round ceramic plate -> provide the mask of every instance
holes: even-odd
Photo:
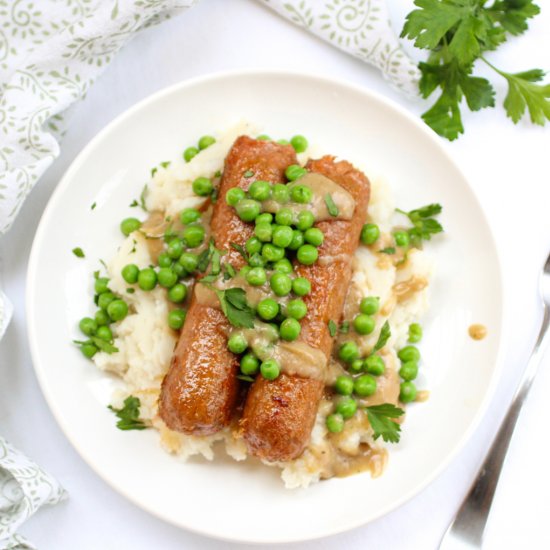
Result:
[[[159,92],[127,111],[96,136],[73,162],[51,199],[36,234],[29,265],[27,302],[30,344],[36,372],[46,399],[65,434],[87,463],[110,485],[133,502],[168,522],[210,536],[244,542],[279,542],[311,539],[341,532],[371,521],[395,508],[425,487],[457,453],[479,420],[495,382],[502,316],[501,274],[493,238],[481,208],[460,171],[442,147],[439,138],[401,108],[364,89],[324,78],[284,73],[252,72],[216,75],[189,81]],[[162,451],[154,430],[122,432],[115,428],[115,417],[107,408],[114,381],[83,358],[71,340],[78,337],[77,322],[90,309],[92,272],[114,253],[120,240],[118,221],[134,212],[129,206],[147,180],[152,166],[178,155],[201,135],[222,130],[243,119],[254,123],[261,132],[280,137],[303,133],[327,151],[369,166],[370,173],[383,174],[394,189],[399,207],[409,209],[437,201],[445,207],[441,220],[447,232],[429,245],[437,260],[437,274],[431,290],[431,310],[423,322],[426,331],[422,344],[424,383],[431,393],[428,402],[410,407],[400,443],[391,447],[389,464],[383,476],[373,480],[368,473],[321,482],[307,489],[285,490],[278,471],[250,461],[241,464],[228,459],[220,448],[213,463],[193,458],[185,464]],[[468,338],[467,327],[474,322],[488,326],[488,337],[479,343]],[[78,260],[70,251],[79,245],[87,256]]]

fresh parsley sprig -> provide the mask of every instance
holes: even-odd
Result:
[[[115,413],[118,418],[117,427],[122,430],[142,430],[148,428],[142,420],[139,420],[140,408],[140,401],[138,397],[130,396],[124,399],[123,408],[117,409],[109,405],[108,408]]]
[[[473,75],[474,63],[479,59],[505,79],[508,85],[508,92],[503,104],[507,115],[516,124],[528,110],[532,123],[543,125],[550,119],[550,84],[540,84],[545,74],[541,69],[534,69],[517,73],[508,73],[497,68],[484,57],[484,53],[494,50],[508,39],[509,35],[517,36],[528,30],[528,20],[540,12],[540,8],[531,0],[415,0],[416,9],[408,14],[401,36],[413,39],[415,47],[430,50],[428,60],[419,64],[421,75],[419,89],[422,97],[427,98],[439,88],[441,93],[431,108],[422,115],[425,122],[440,135],[450,140],[456,139],[464,130],[460,109],[463,99],[471,111],[495,106],[495,90],[487,79]]]
[[[373,430],[375,440],[381,436],[385,442],[397,443],[400,439],[401,426],[392,419],[398,418],[404,414],[404,410],[388,402],[383,404],[365,407],[368,420]]]
[[[254,328],[255,310],[247,303],[246,292],[241,288],[235,287],[224,290],[213,289],[219,299],[222,310],[232,326],[239,328]]]
[[[413,227],[407,230],[410,240],[412,246],[418,246],[422,240],[430,240],[432,235],[443,232],[443,228],[439,221],[434,218],[442,212],[442,206],[436,203],[432,203],[423,207],[406,212],[400,209],[395,209],[400,213],[408,217]]]

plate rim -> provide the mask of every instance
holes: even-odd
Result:
[[[502,259],[493,228],[475,191],[459,165],[454,159],[446,143],[423,123],[421,119],[396,102],[369,88],[346,79],[330,77],[320,73],[280,69],[235,69],[224,71],[217,71],[185,79],[160,89],[135,103],[117,115],[94,135],[77,154],[66,169],[51,195],[43,212],[34,235],[25,280],[25,305],[27,336],[33,368],[43,396],[55,420],[65,437],[83,461],[109,486],[134,505],[161,520],[189,532],[217,540],[248,544],[284,544],[319,540],[365,526],[394,511],[422,492],[438,477],[443,473],[463,449],[479,426],[488,409],[503,371],[504,333],[507,310]],[[70,431],[48,388],[47,378],[41,362],[36,336],[35,326],[31,319],[35,318],[33,281],[37,280],[38,256],[46,228],[52,212],[77,171],[105,136],[143,109],[169,95],[189,88],[227,79],[251,78],[269,78],[274,76],[327,84],[359,94],[368,100],[378,102],[403,117],[425,136],[457,171],[478,208],[494,253],[498,278],[495,282],[498,291],[501,313],[497,334],[497,351],[494,361],[495,366],[480,406],[466,430],[454,445],[447,457],[419,484],[366,520],[343,523],[336,529],[324,528],[317,535],[269,540],[229,537],[215,534],[169,518],[130,495],[114,480],[102,472],[95,464],[92,458],[82,451],[69,435]]]

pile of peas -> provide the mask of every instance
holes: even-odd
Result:
[[[360,398],[369,397],[377,391],[377,382],[376,378],[385,372],[385,362],[379,354],[372,354],[366,357],[360,357],[360,352],[356,343],[352,341],[342,343],[338,351],[338,357],[345,364],[350,375],[342,375],[337,378],[334,387],[335,392],[341,396],[336,403],[335,412],[329,415],[326,420],[327,429],[334,434],[343,431],[345,420],[352,418],[356,413],[358,406],[357,402],[353,395]],[[354,330],[359,334],[364,335],[372,333],[375,325],[374,316],[379,310],[379,299],[375,297],[364,297],[360,303],[360,313],[354,318],[353,323]]]
[[[280,139],[276,142],[283,145],[291,145],[297,153],[301,153],[307,150],[308,145],[308,141],[304,136],[300,135],[294,135],[290,140],[284,139]],[[271,137],[265,134],[258,135],[256,139],[263,141],[273,141]]]
[[[128,306],[126,302],[112,292],[108,287],[109,279],[105,277],[96,277],[94,285],[95,295],[95,302],[99,308],[93,317],[85,317],[80,320],[79,327],[82,333],[91,338],[90,340],[84,342],[80,344],[80,349],[84,356],[91,359],[97,352],[99,348],[96,342],[91,339],[94,338],[101,340],[110,344],[113,342],[113,335],[109,325],[113,322],[121,321],[125,318],[128,312]]]
[[[257,180],[250,185],[248,192],[238,188],[231,188],[226,195],[226,203],[233,207],[243,221],[255,224],[254,235],[247,240],[245,247],[249,263],[240,270],[239,275],[245,278],[248,284],[255,287],[268,286],[273,296],[258,302],[256,313],[260,320],[271,324],[275,330],[278,338],[289,342],[297,339],[301,331],[300,321],[307,315],[307,306],[301,298],[311,291],[310,281],[306,278],[293,276],[294,269],[291,260],[294,256],[300,264],[311,265],[318,260],[318,248],[324,241],[323,231],[313,227],[315,220],[313,213],[305,209],[296,213],[283,205],[291,202],[305,206],[313,199],[313,193],[309,186],[297,184],[289,186]],[[241,355],[240,366],[242,374],[250,376],[260,373],[269,380],[276,379],[280,373],[280,365],[273,359],[261,362],[255,354],[248,349],[248,344],[242,333],[236,332],[228,338],[228,349],[234,353]],[[291,183],[308,172],[299,165],[290,165],[284,174]],[[275,215],[262,211],[262,202],[270,199],[282,205]],[[292,294],[296,296],[283,306],[276,300]]]
[[[186,208],[180,214],[180,220],[184,229],[178,233],[168,229],[164,236],[164,251],[158,255],[157,265],[140,269],[136,264],[125,265],[121,273],[124,280],[131,285],[137,285],[141,290],[151,291],[158,285],[166,289],[168,298],[172,303],[181,304],[187,299],[188,289],[182,280],[195,275],[198,267],[199,257],[195,250],[205,243],[206,230],[201,221],[201,213],[193,208]],[[168,325],[175,330],[181,329],[185,321],[186,311],[182,308],[175,308],[168,313]],[[193,188],[196,194],[203,196],[209,195],[214,190],[211,180],[202,176],[193,182]],[[132,219],[130,218],[122,221],[121,229]]]
[[[413,382],[416,378],[418,374],[418,363],[420,359],[420,353],[417,347],[412,345],[408,345],[399,350],[398,355],[401,362],[401,366],[399,370],[399,375],[403,381],[400,386],[400,394],[399,398],[402,403],[408,403],[414,401],[417,395],[417,388]],[[418,323],[414,323],[409,326],[409,336],[408,341],[411,343],[418,343],[422,337],[422,328]]]

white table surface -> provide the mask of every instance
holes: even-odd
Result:
[[[60,178],[77,153],[106,124],[137,101],[166,86],[194,76],[222,70],[245,68],[280,68],[327,74],[377,91],[419,115],[427,104],[408,99],[389,87],[378,71],[344,54],[284,20],[253,0],[206,0],[180,16],[135,38],[118,56],[76,110],[60,156],[30,196],[11,231],[0,240],[0,267],[5,290],[15,305],[15,316],[0,346],[0,432],[57,477],[68,490],[71,499],[55,507],[42,509],[20,530],[42,550],[49,550],[237,548],[233,545],[190,534],[154,518],[123,499],[92,472],[61,433],[42,396],[34,374],[27,345],[24,304],[26,266],[33,236],[44,206]],[[297,549],[383,548],[396,549],[434,549],[467,489],[513,393],[538,331],[540,311],[536,290],[538,271],[550,247],[550,126],[543,129],[524,123],[514,127],[500,108],[476,114],[463,111],[467,134],[447,147],[463,169],[487,213],[498,242],[504,272],[507,304],[502,376],[484,420],[458,457],[427,489],[399,509],[372,524],[322,541],[293,545]],[[550,477],[547,462],[549,447],[545,421],[550,383],[550,354],[547,354],[514,436],[490,518],[485,549],[550,548],[550,531],[548,527]],[[498,66],[510,71],[539,67],[550,69],[550,11],[547,4],[542,14],[531,23],[531,29],[525,36],[512,40],[492,56]],[[390,3],[394,24],[400,28],[405,14],[412,8],[412,0]],[[504,83],[495,77],[499,102],[504,98]]]

